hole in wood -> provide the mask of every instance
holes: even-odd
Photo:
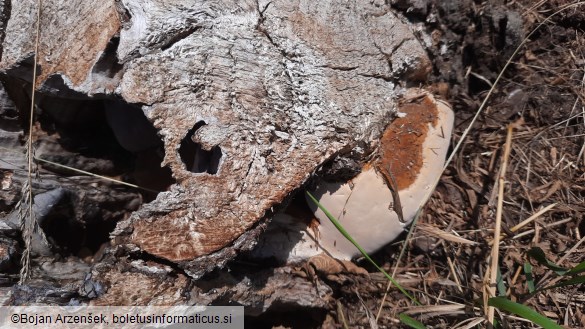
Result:
[[[96,74],[101,75],[108,78],[113,78],[121,72],[123,65],[119,63],[117,56],[117,51],[119,43],[119,37],[113,37],[109,42],[106,47],[104,51],[97,62],[92,69],[92,73]]]
[[[44,201],[48,201],[50,204],[48,212],[39,219],[40,225],[44,232],[53,250],[65,256],[70,255],[75,255],[83,258],[94,255],[103,245],[109,241],[109,236],[115,227],[117,222],[113,220],[113,216],[110,220],[105,219],[102,213],[97,210],[86,212],[81,218],[78,207],[82,207],[86,209],[91,209],[85,197],[76,195],[71,191],[62,189],[58,189],[43,194],[34,198],[39,202],[36,206],[43,205]]]
[[[221,148],[217,145],[206,149],[199,143],[195,142],[193,138],[196,132],[202,127],[207,124],[203,121],[198,121],[183,139],[179,148],[179,152],[181,159],[185,165],[186,169],[194,173],[206,173],[214,175],[218,172],[222,156]]]
[[[174,182],[170,169],[161,167],[164,156],[163,143],[156,130],[139,107],[117,100],[98,100],[59,98],[40,94],[38,99],[39,123],[34,129],[36,156],[39,160],[39,173],[42,184],[36,184],[33,190],[40,223],[50,242],[50,249],[63,255],[74,255],[82,258],[91,257],[106,243],[110,240],[109,236],[118,222],[140,207],[142,203],[154,200],[159,192],[167,190]],[[137,189],[85,174],[79,170],[134,184],[141,188]],[[37,197],[63,190],[50,202],[37,202]],[[52,161],[52,165],[41,160]]]
[[[96,174],[108,176],[137,185],[145,201],[152,201],[159,192],[167,190],[170,185],[174,183],[170,169],[161,166],[164,155],[163,144],[156,130],[139,107],[118,100],[80,100],[56,98],[44,96],[39,105],[43,112],[39,119],[43,130],[49,137],[40,157],[47,160]],[[66,170],[50,167],[43,163],[45,167],[68,174],[73,174]]]

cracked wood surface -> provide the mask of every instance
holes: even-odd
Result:
[[[68,99],[119,99],[139,106],[156,129],[164,144],[165,155],[162,165],[169,167],[176,181],[169,189],[119,223],[112,236],[114,245],[127,253],[138,251],[177,265],[195,279],[230,260],[240,251],[252,248],[271,213],[288,195],[303,184],[319,166],[336,155],[358,149],[364,154],[375,145],[383,129],[393,118],[396,98],[404,86],[424,80],[431,67],[427,56],[408,26],[382,1],[234,1],[125,0],[100,2],[47,0],[43,4],[39,92],[43,94]],[[14,5],[9,17],[0,70],[5,84],[30,82],[35,1],[27,0]],[[220,147],[221,157],[217,174],[193,173],[182,161],[179,150],[187,134],[199,121],[206,124],[194,138],[207,147]]]

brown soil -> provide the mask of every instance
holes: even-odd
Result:
[[[564,267],[571,267],[585,260],[583,237],[585,229],[585,145],[585,3],[557,14],[535,32],[512,60],[462,144],[423,213],[399,263],[403,239],[375,255],[375,260],[391,273],[397,265],[396,277],[424,306],[418,306],[393,288],[388,292],[377,324],[379,328],[407,327],[398,321],[398,314],[406,313],[432,328],[452,328],[472,319],[485,317],[482,301],[494,229],[498,196],[497,182],[508,124],[514,125],[503,203],[502,232],[508,232],[500,247],[500,269],[509,299],[522,302],[568,328],[585,328],[585,287],[577,285],[553,289],[529,297],[523,265],[528,262],[533,265],[536,283],[542,286],[553,285],[557,275],[529,258],[526,253],[531,247],[540,247],[549,259]],[[452,104],[456,112],[456,126],[453,144],[459,142],[507,61],[526,36],[549,16],[570,1],[486,1],[457,0],[445,1],[392,1],[412,21],[419,22],[433,38],[429,49],[434,65],[431,86]],[[384,299],[387,280],[364,260],[360,264],[370,272],[369,278],[355,276],[338,287],[337,305],[320,326],[342,328],[344,320],[349,328],[375,328],[371,323]],[[496,313],[496,317],[510,328],[533,328],[537,325]],[[510,232],[510,228],[552,204],[552,208],[516,232]],[[469,240],[474,244],[453,242],[457,236]],[[437,230],[451,234],[454,238],[438,237]],[[487,327],[484,322],[473,328]]]

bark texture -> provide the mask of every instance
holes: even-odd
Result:
[[[63,136],[73,139],[84,126],[102,119],[121,148],[136,160],[134,174],[145,156],[160,153],[162,161],[147,171],[148,182],[156,179],[160,165],[169,169],[175,182],[165,191],[117,223],[110,246],[102,257],[95,257],[92,273],[86,277],[80,294],[102,304],[172,304],[190,300],[176,291],[193,291],[186,277],[198,278],[234,258],[240,251],[252,249],[274,211],[292,192],[302,186],[317,168],[337,155],[349,153],[366,157],[395,112],[395,101],[403,87],[424,80],[431,67],[428,58],[409,27],[382,1],[237,1],[129,0],[89,2],[85,1],[44,0],[41,17],[37,89],[39,93],[38,110],[51,124],[35,128],[40,136],[62,136],[56,147],[42,147],[40,153],[69,164],[80,152],[69,150]],[[1,79],[24,119],[30,92],[37,0],[13,1],[11,10],[2,10],[0,26],[6,26],[0,65]],[[0,130],[3,146],[19,150],[18,130]],[[131,297],[137,287],[158,287],[153,296]],[[6,192],[5,213],[14,204],[19,188]],[[18,169],[1,164],[4,179],[18,175]],[[93,154],[88,158],[116,162],[110,156]],[[2,159],[18,162],[13,153],[1,152]],[[169,280],[170,273],[180,272],[178,279]],[[56,190],[61,182],[45,189]],[[130,199],[120,207],[129,208]],[[3,114],[2,123],[11,119]]]

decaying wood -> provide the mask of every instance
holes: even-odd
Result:
[[[339,154],[368,155],[385,126],[392,120],[397,97],[404,86],[424,80],[430,69],[429,60],[408,26],[382,1],[227,1],[131,0],[91,2],[83,1],[43,0],[38,86],[40,114],[52,118],[54,136],[42,124],[37,133],[41,140],[70,133],[72,127],[90,124],[81,118],[102,112],[119,143],[138,159],[160,147],[165,149],[161,166],[169,168],[176,183],[118,223],[103,260],[95,262],[91,280],[102,288],[79,294],[100,303],[126,304],[177,303],[190,300],[175,294],[188,283],[187,277],[198,278],[225,264],[243,250],[252,249],[275,209],[294,191],[303,185],[318,167]],[[1,16],[6,27],[0,70],[3,84],[20,111],[28,101],[28,93],[21,88],[31,84],[35,0],[14,1],[9,15]],[[141,109],[161,140],[142,147],[147,134],[140,124],[120,124],[133,109]],[[48,141],[41,153],[51,155],[62,153],[61,162],[79,156]],[[0,130],[1,146],[19,149],[17,131]],[[145,285],[162,289],[158,295],[130,298],[126,295]],[[3,177],[17,177],[20,169],[2,167]],[[62,180],[43,180],[47,190],[63,186]],[[169,282],[169,271],[182,273],[177,281]],[[2,194],[15,199],[16,191]],[[15,156],[1,151],[2,159]]]

